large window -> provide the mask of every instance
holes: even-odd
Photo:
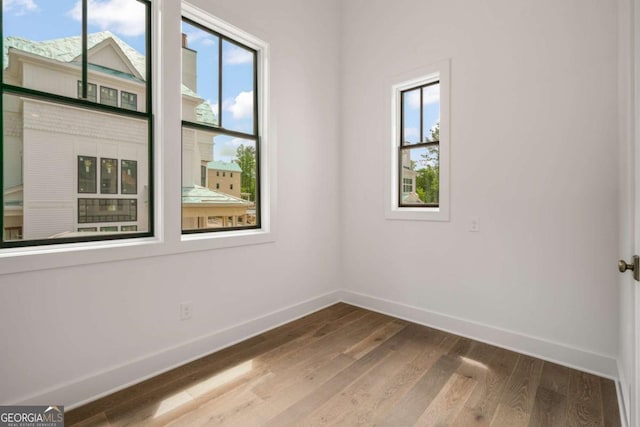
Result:
[[[428,68],[422,77],[414,78],[392,86],[393,110],[391,115],[393,152],[390,157],[391,171],[387,216],[391,219],[423,219],[448,220],[449,196],[448,190],[449,180],[449,116],[449,62],[445,61]]]
[[[222,32],[194,20],[184,18],[182,24],[182,228],[184,234],[261,227],[260,168],[260,144],[258,98],[258,51],[242,43],[231,34]],[[205,178],[215,176],[216,180]]]
[[[152,135],[151,68],[151,0],[123,0],[108,2],[83,0],[66,1],[13,2],[4,0],[2,4],[2,44],[4,55],[1,82],[0,106],[2,110],[2,182],[0,226],[3,230],[2,247],[23,246],[150,236],[153,230],[152,171]],[[126,22],[110,18],[126,14]],[[98,223],[89,227],[82,225],[88,223]]]

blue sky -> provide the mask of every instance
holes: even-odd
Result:
[[[253,80],[254,58],[252,52],[227,41],[222,42],[222,75],[223,79],[222,108],[222,126],[227,129],[253,134]],[[187,36],[189,48],[197,52],[197,93],[204,99],[208,100],[213,107],[214,113],[219,114],[218,97],[218,51],[219,41],[218,37],[191,25],[183,22],[182,30]],[[230,162],[235,158],[235,151],[240,144],[249,145],[255,144],[251,141],[219,135],[215,138],[214,153],[214,159]]]
[[[420,142],[420,88],[406,93],[404,99],[404,130],[405,142],[414,143]],[[439,84],[428,86],[423,89],[423,114],[424,136],[421,138],[428,138],[430,135],[430,129],[433,129],[440,119],[440,91]],[[425,153],[427,149],[415,149],[411,151],[411,159],[418,162],[418,168],[422,168],[421,155]]]
[[[81,35],[81,2],[77,0],[3,0],[3,24],[5,36],[18,36],[31,40],[40,41]],[[253,55],[249,51],[224,40],[223,45],[223,70],[222,123],[225,128],[246,133],[253,133]],[[88,27],[89,33],[109,30],[141,53],[145,53],[145,7],[136,0],[89,0],[88,13],[89,20]],[[219,114],[217,81],[218,77],[218,41],[215,36],[187,24],[183,24],[183,32],[187,34],[189,48],[198,52],[198,94],[213,106],[214,113]],[[235,157],[235,150],[239,144],[252,145],[254,142],[221,136],[215,139],[214,157],[217,160],[230,161]]]

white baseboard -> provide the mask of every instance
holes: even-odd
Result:
[[[439,313],[420,308],[347,290],[341,290],[339,296],[341,301],[364,308],[469,338],[576,369],[591,373],[617,381],[618,377],[617,361],[611,357],[593,353],[588,351],[543,339]]]
[[[321,309],[339,301],[338,290],[304,301],[233,326],[180,344],[153,354],[147,355],[127,363],[49,389],[12,403],[19,405],[61,403],[69,410],[100,398],[215,352]]]

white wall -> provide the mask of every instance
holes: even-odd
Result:
[[[350,0],[343,2],[343,134],[343,258],[344,282],[349,290],[502,329],[611,358],[617,356],[618,304],[616,261],[618,253],[617,147],[617,8],[615,2],[571,0],[564,1],[458,0],[400,0],[393,3],[381,0]],[[394,76],[450,57],[451,61],[451,222],[390,221],[384,219],[385,151],[388,145],[386,106],[388,90],[386,83]],[[480,233],[468,232],[471,216],[480,217]]]
[[[294,0],[276,0],[268,2],[226,0],[199,1],[196,5],[270,43],[271,51],[271,110],[277,146],[278,210],[278,230],[276,243],[46,270],[0,276],[0,379],[0,402],[33,401],[32,396],[55,397],[56,402],[69,405],[100,392],[100,381],[87,385],[96,374],[108,387],[114,380],[122,383],[135,379],[159,361],[136,364],[155,354],[213,333],[321,295],[338,287],[337,267],[339,258],[338,166],[338,128],[336,117],[339,106],[337,3]],[[179,321],[179,302],[193,301],[193,320]],[[178,2],[164,2],[166,19],[179,16]],[[173,51],[179,56],[180,37],[179,24],[166,26],[176,36]],[[179,180],[179,161],[168,155],[167,166]],[[181,353],[196,355],[201,349],[192,343]],[[179,135],[179,120],[177,125],[165,131],[165,135]],[[179,71],[166,69],[167,75],[179,78]],[[179,183],[165,183],[167,187],[179,191]]]

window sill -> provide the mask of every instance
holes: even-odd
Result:
[[[450,220],[448,211],[441,208],[392,208],[387,210],[386,215],[386,220],[398,220],[421,221],[433,221],[446,222]]]
[[[204,234],[179,236],[176,241],[166,241],[157,237],[137,239],[112,241],[77,243],[9,249],[3,249],[0,255],[0,275],[77,266],[84,266],[91,264],[148,258],[160,256],[169,256],[183,253],[212,250],[243,246],[265,244],[275,242],[275,232],[261,229],[256,229]]]

